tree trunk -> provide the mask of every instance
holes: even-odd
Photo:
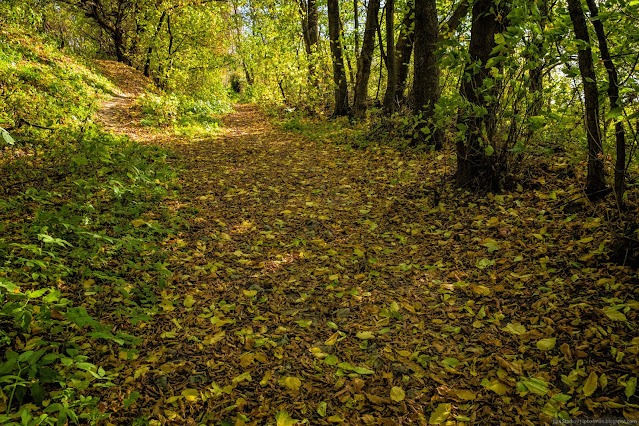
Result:
[[[464,136],[459,138],[456,143],[457,159],[456,184],[461,187],[469,187],[477,189],[490,190],[498,189],[500,185],[500,177],[498,171],[494,169],[490,154],[491,141],[496,120],[495,113],[495,104],[494,97],[483,88],[485,79],[490,78],[490,71],[486,66],[495,45],[495,35],[505,30],[504,20],[508,12],[502,3],[497,0],[478,0],[474,5],[472,11],[472,18],[471,37],[469,49],[470,63],[466,65],[460,89],[461,96],[468,102],[468,106],[460,108],[458,115],[458,128],[465,128]],[[483,109],[486,113],[477,113]]]
[[[607,189],[603,159],[603,151],[599,121],[599,112],[598,91],[587,25],[583,9],[580,0],[568,0],[569,12],[577,40],[582,42],[578,52],[578,61],[583,83],[588,153],[587,179],[585,192],[592,201],[607,195]]]
[[[396,59],[395,57],[396,65],[397,81],[395,89],[395,98],[398,104],[403,104],[405,99],[406,84],[409,71],[414,39],[414,31],[415,13],[414,0],[410,5],[403,20],[396,46],[395,45]]]
[[[358,60],[357,67],[356,82],[354,92],[354,102],[353,107],[355,117],[362,118],[365,116],[367,105],[368,85],[373,54],[375,46],[375,33],[378,22],[378,16],[380,5],[380,0],[369,0],[364,34],[362,42],[362,48]]]
[[[151,41],[148,46],[143,74],[147,77],[150,77],[151,58],[154,47],[154,43],[161,30],[164,21],[166,16],[166,11],[163,11],[159,19],[155,32]]]
[[[435,53],[439,30],[436,5],[436,0],[415,0],[415,39],[413,96],[414,102],[414,115],[421,115],[421,124],[417,126],[413,139],[413,144],[420,144],[428,141],[439,150],[443,145],[443,131],[435,126],[434,119],[435,104],[439,101],[440,94],[439,69]]]
[[[318,18],[318,10],[316,0],[300,0],[300,8],[302,12],[302,27],[306,51],[309,56],[313,53],[313,48],[316,47],[319,39]]]
[[[611,110],[618,110],[622,108],[619,92],[619,83],[617,70],[612,60],[609,50],[607,40],[602,22],[599,17],[596,0],[587,0],[588,7],[590,11],[591,18],[598,41],[601,56],[608,75],[608,94]],[[625,129],[621,120],[616,119],[615,126],[616,152],[616,159],[614,175],[614,187],[615,197],[617,204],[620,209],[623,207],[623,196],[625,189],[626,149],[625,134]]]
[[[318,83],[315,59],[315,55],[319,38],[318,17],[318,10],[316,0],[300,0],[300,10],[302,14],[302,20],[301,18],[303,37],[308,61],[309,75],[309,82],[313,82],[316,87]]]
[[[396,103],[395,92],[397,84],[397,64],[395,58],[394,26],[395,4],[394,0],[387,0],[386,7],[386,31],[387,59],[386,63],[387,71],[387,84],[383,104],[385,113],[390,115],[395,111]]]
[[[335,100],[334,116],[348,115],[348,91],[344,63],[342,47],[340,39],[340,25],[339,4],[339,0],[328,0],[328,10],[329,34],[331,53],[333,65],[333,78],[335,86],[334,92]]]

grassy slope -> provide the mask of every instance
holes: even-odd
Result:
[[[55,46],[25,30],[6,27],[0,31],[0,127],[9,129],[16,141],[15,145],[0,146],[0,328],[0,423],[45,424],[103,417],[97,406],[98,398],[89,398],[89,390],[111,385],[112,376],[94,364],[87,351],[97,347],[113,353],[131,351],[132,336],[110,329],[108,316],[103,316],[100,324],[87,313],[96,313],[97,296],[105,292],[111,300],[129,299],[117,311],[118,315],[145,317],[145,304],[153,298],[145,292],[145,286],[160,283],[166,274],[158,244],[169,231],[152,219],[164,217],[165,225],[172,221],[156,203],[166,196],[170,174],[163,161],[165,153],[156,148],[143,147],[128,140],[103,133],[90,123],[101,95],[114,89],[108,81],[77,60],[58,52]],[[135,264],[122,259],[139,259]],[[51,128],[46,130],[32,125]]]

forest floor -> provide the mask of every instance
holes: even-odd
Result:
[[[605,251],[612,237],[599,208],[581,198],[565,204],[578,191],[578,182],[567,182],[565,158],[551,158],[547,169],[510,193],[477,195],[437,184],[449,170],[438,152],[412,158],[381,146],[357,151],[283,130],[254,105],[235,105],[235,111],[222,118],[223,130],[218,137],[196,138],[151,132],[140,126],[134,104],[139,88],[122,86],[123,95],[105,103],[98,117],[107,130],[124,133],[139,141],[159,144],[178,154],[179,186],[167,201],[173,214],[185,218],[185,227],[165,241],[171,278],[166,286],[155,291],[161,308],[147,320],[133,324],[126,318],[93,316],[143,339],[132,362],[107,353],[92,361],[117,374],[116,386],[99,391],[112,424],[128,424],[145,416],[154,424],[430,424],[551,424],[553,417],[638,419],[639,399],[635,393],[639,364],[637,322],[639,288],[636,271],[606,263]]]

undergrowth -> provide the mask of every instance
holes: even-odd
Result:
[[[159,94],[147,93],[137,101],[145,117],[140,121],[144,126],[153,127],[168,128],[172,127],[177,134],[214,134],[219,130],[220,124],[219,116],[231,110],[230,102],[225,94],[205,100],[191,96],[172,93],[168,94],[164,93]]]
[[[159,203],[168,196],[174,174],[165,162],[167,152],[102,132],[90,124],[90,118],[97,109],[100,94],[113,89],[107,81],[74,59],[60,54],[46,41],[14,27],[0,29],[0,125],[2,136],[0,140],[0,199],[0,424],[32,425],[93,423],[108,416],[99,402],[103,389],[114,385],[118,372],[105,370],[97,356],[108,353],[126,360],[134,357],[139,338],[112,325],[123,318],[133,325],[149,320],[157,309],[155,291],[163,286],[169,274],[161,245],[178,219]],[[131,394],[123,401],[130,406],[138,396]],[[107,306],[102,301],[106,295],[114,302]]]

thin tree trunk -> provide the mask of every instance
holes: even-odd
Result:
[[[386,26],[386,43],[387,49],[386,53],[387,57],[386,65],[387,69],[387,80],[386,91],[383,103],[385,113],[391,115],[395,110],[396,104],[395,93],[397,82],[397,66],[395,58],[394,24],[395,8],[395,0],[387,0],[386,7],[386,18],[385,22]]]
[[[569,12],[573,25],[576,38],[582,42],[578,52],[578,61],[583,83],[585,110],[585,120],[587,136],[588,154],[587,179],[585,192],[592,201],[606,195],[607,189],[603,159],[603,151],[599,121],[599,107],[597,83],[587,25],[583,9],[580,0],[568,0]]]
[[[414,71],[415,75],[413,85],[414,107],[414,115],[421,115],[423,124],[418,125],[412,143],[417,144],[429,141],[439,150],[443,145],[443,131],[435,125],[434,118],[435,104],[439,101],[440,93],[440,74],[435,53],[439,30],[436,4],[436,0],[415,0],[415,38]]]
[[[331,53],[333,65],[333,78],[335,86],[334,93],[335,101],[334,116],[348,115],[348,92],[342,47],[340,39],[340,25],[339,0],[328,0],[328,10],[329,34]]]
[[[367,105],[368,85],[372,61],[372,57],[375,45],[375,33],[378,22],[378,16],[380,5],[380,0],[369,0],[364,36],[362,42],[362,48],[358,59],[356,81],[354,93],[354,102],[353,107],[355,117],[362,118],[365,116]]]
[[[508,12],[505,8],[509,5],[498,4],[498,0],[478,0],[474,5],[472,11],[472,18],[471,37],[469,49],[470,63],[465,68],[460,89],[460,95],[470,104],[465,108],[461,108],[458,117],[458,127],[465,128],[465,135],[456,141],[457,161],[456,184],[461,187],[470,187],[479,189],[490,190],[498,189],[500,184],[498,171],[493,169],[490,155],[486,150],[491,144],[491,137],[494,130],[496,105],[494,100],[495,96],[485,96],[484,81],[490,77],[490,71],[486,66],[495,45],[495,35],[505,30],[502,17],[506,17]],[[485,114],[477,114],[477,110],[486,110]]]
[[[608,75],[608,94],[611,110],[617,110],[622,107],[619,92],[619,83],[617,70],[612,60],[608,46],[607,40],[602,22],[599,17],[596,0],[587,0],[588,7],[590,11],[591,18],[598,41],[601,56]],[[617,119],[615,123],[616,157],[614,176],[614,189],[616,201],[619,209],[623,208],[623,196],[625,189],[625,171],[626,153],[625,130],[622,121]]]
[[[415,12],[414,1],[412,1],[409,8],[404,17],[395,49],[396,53],[396,66],[397,80],[395,90],[395,98],[398,104],[403,104],[405,99],[406,84],[409,71],[414,39],[414,32]]]
[[[359,13],[358,0],[353,0],[354,20],[354,48],[356,60],[358,59],[359,51]]]
[[[164,21],[166,16],[166,10],[164,10],[161,15],[156,28],[155,32],[151,41],[148,46],[143,75],[150,78],[150,73],[151,59],[154,47],[154,43],[161,30]]]

